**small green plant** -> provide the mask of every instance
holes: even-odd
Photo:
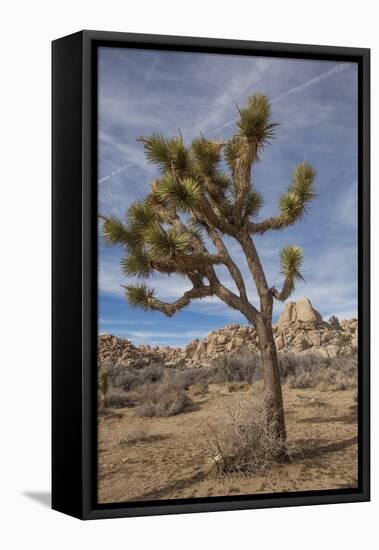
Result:
[[[329,319],[328,322],[332,329],[336,330],[340,330],[341,328],[339,321],[339,320],[336,316],[332,315]]]
[[[108,371],[104,370],[100,373],[100,382],[99,387],[100,393],[103,399],[104,399],[108,391],[109,387],[109,380]]]

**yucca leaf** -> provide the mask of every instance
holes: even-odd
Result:
[[[318,195],[314,192],[314,180],[316,176],[316,173],[312,166],[306,161],[295,166],[293,173],[293,182],[289,189],[289,191],[296,193],[304,205],[304,207],[314,198]]]
[[[263,205],[263,198],[262,194],[254,190],[251,190],[247,198],[245,209],[245,214],[248,216],[256,216],[262,207]]]
[[[166,170],[170,165],[170,156],[168,144],[167,139],[162,136],[163,135],[157,133],[147,138],[140,138],[140,141],[144,143],[145,155],[148,161],[153,164],[157,165],[161,170]]]
[[[121,245],[125,245],[127,240],[128,235],[128,231],[124,224],[120,221],[117,217],[111,216],[104,221],[102,228],[103,235],[106,243],[110,245],[114,245],[118,244]]]
[[[298,195],[294,192],[287,192],[280,197],[279,205],[281,213],[285,218],[288,223],[292,223],[298,218],[302,216],[303,212],[303,204],[301,200]]]
[[[142,201],[135,201],[129,208],[127,213],[127,217],[129,222],[133,227],[137,227],[144,228],[155,222],[157,220],[157,216],[156,211],[150,203],[146,200]]]
[[[145,238],[149,248],[149,252],[153,260],[168,262],[189,251],[191,247],[190,239],[187,235],[172,228],[166,230],[160,226],[155,226],[150,228],[146,231]]]
[[[213,175],[212,180],[213,182],[218,185],[221,189],[225,190],[227,189],[231,189],[233,185],[232,181],[227,174],[221,172],[217,172]]]
[[[189,155],[187,150],[184,145],[181,137],[165,138],[160,134],[154,134],[147,138],[140,138],[144,145],[145,153],[147,160],[158,167],[163,172],[175,169],[178,171],[183,171],[188,168],[189,162]]]
[[[214,175],[221,158],[221,154],[222,144],[208,140],[202,136],[193,139],[191,147],[198,171],[203,175],[211,177],[210,176]]]
[[[244,152],[245,148],[245,143],[241,136],[233,136],[227,143],[224,149],[224,156],[225,160],[232,172],[234,171],[236,164],[238,160]]]
[[[153,271],[151,263],[151,260],[144,250],[137,250],[130,253],[126,256],[121,259],[121,267],[124,274],[128,276],[133,277],[147,278],[151,275]]]
[[[159,198],[159,199],[173,208],[181,211],[187,213],[195,209],[200,204],[202,196],[201,188],[197,182],[190,178],[186,178],[180,179],[171,174],[166,174],[159,186],[157,186],[155,193]]]
[[[145,310],[150,309],[149,303],[149,299],[154,296],[154,290],[149,288],[144,284],[137,285],[129,285],[124,287],[126,295],[127,300],[130,306],[134,308],[141,308]]]
[[[288,245],[282,249],[280,254],[281,268],[281,273],[290,281],[294,284],[296,280],[303,279],[300,270],[303,260],[303,253],[301,249],[296,246]]]
[[[248,98],[246,106],[239,109],[239,119],[236,124],[239,130],[240,135],[244,136],[247,140],[253,144],[257,152],[263,148],[275,135],[274,128],[279,125],[271,122],[271,107],[268,98],[264,95],[258,93]]]

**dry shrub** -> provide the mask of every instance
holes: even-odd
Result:
[[[287,382],[289,387],[302,389],[311,388],[317,388],[322,391],[331,391],[344,390],[357,387],[357,366],[356,359],[352,357],[321,358],[313,363],[307,363],[301,364],[301,356],[299,360],[300,365],[296,368],[295,372],[287,377]]]
[[[192,401],[188,395],[184,392],[182,388],[178,387],[172,383],[167,376],[163,382],[152,384],[145,386],[140,389],[140,404],[136,407],[135,412],[137,416],[150,417],[164,417],[176,415],[185,411],[192,405]]]
[[[273,436],[268,423],[266,411],[262,399],[256,402],[240,403],[236,411],[228,411],[228,415],[222,425],[212,429],[214,436],[212,444],[213,458],[216,472],[228,475],[235,474],[249,475],[253,474],[262,475],[272,468],[284,455],[290,456],[292,454],[287,443],[279,440]]]
[[[160,365],[151,365],[138,368],[137,367],[117,365],[112,372],[112,382],[115,387],[122,387],[126,391],[132,390],[140,386],[157,382],[162,379],[164,372],[164,368]]]
[[[298,355],[291,353],[281,355],[280,360],[281,377],[285,380],[290,388],[306,389],[309,388],[317,388],[323,391],[329,391],[344,390],[357,387],[357,360],[355,356],[340,356],[332,358],[313,353]]]
[[[120,408],[129,407],[133,405],[133,404],[128,397],[124,392],[116,391],[110,391],[103,397],[103,406],[106,408]]]
[[[259,354],[245,346],[243,346],[231,353],[215,359],[213,362],[213,368],[219,368],[222,374],[224,370],[224,374],[222,382],[242,382],[253,383],[260,375],[261,366]]]

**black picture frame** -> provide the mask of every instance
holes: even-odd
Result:
[[[370,49],[259,42],[248,41],[90,31],[82,31],[54,41],[52,45],[52,88],[53,102],[52,147],[53,213],[52,370],[52,509],[83,519],[230,510],[368,501],[370,497],[370,207]],[[285,493],[270,495],[238,496],[102,505],[96,502],[96,459],[97,437],[96,423],[97,286],[97,79],[96,51],[102,45],[135,48],[205,52],[276,57],[352,61],[358,63],[359,89],[359,148],[358,152],[359,192],[358,211],[359,265],[359,397],[358,401],[359,427],[359,485],[357,489]]]

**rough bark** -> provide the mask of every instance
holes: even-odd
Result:
[[[279,369],[276,347],[273,335],[271,320],[262,320],[257,322],[256,327],[258,335],[264,382],[265,402],[267,410],[268,420],[268,426],[272,429],[275,436],[283,440],[286,440],[286,432],[282,392]]]

